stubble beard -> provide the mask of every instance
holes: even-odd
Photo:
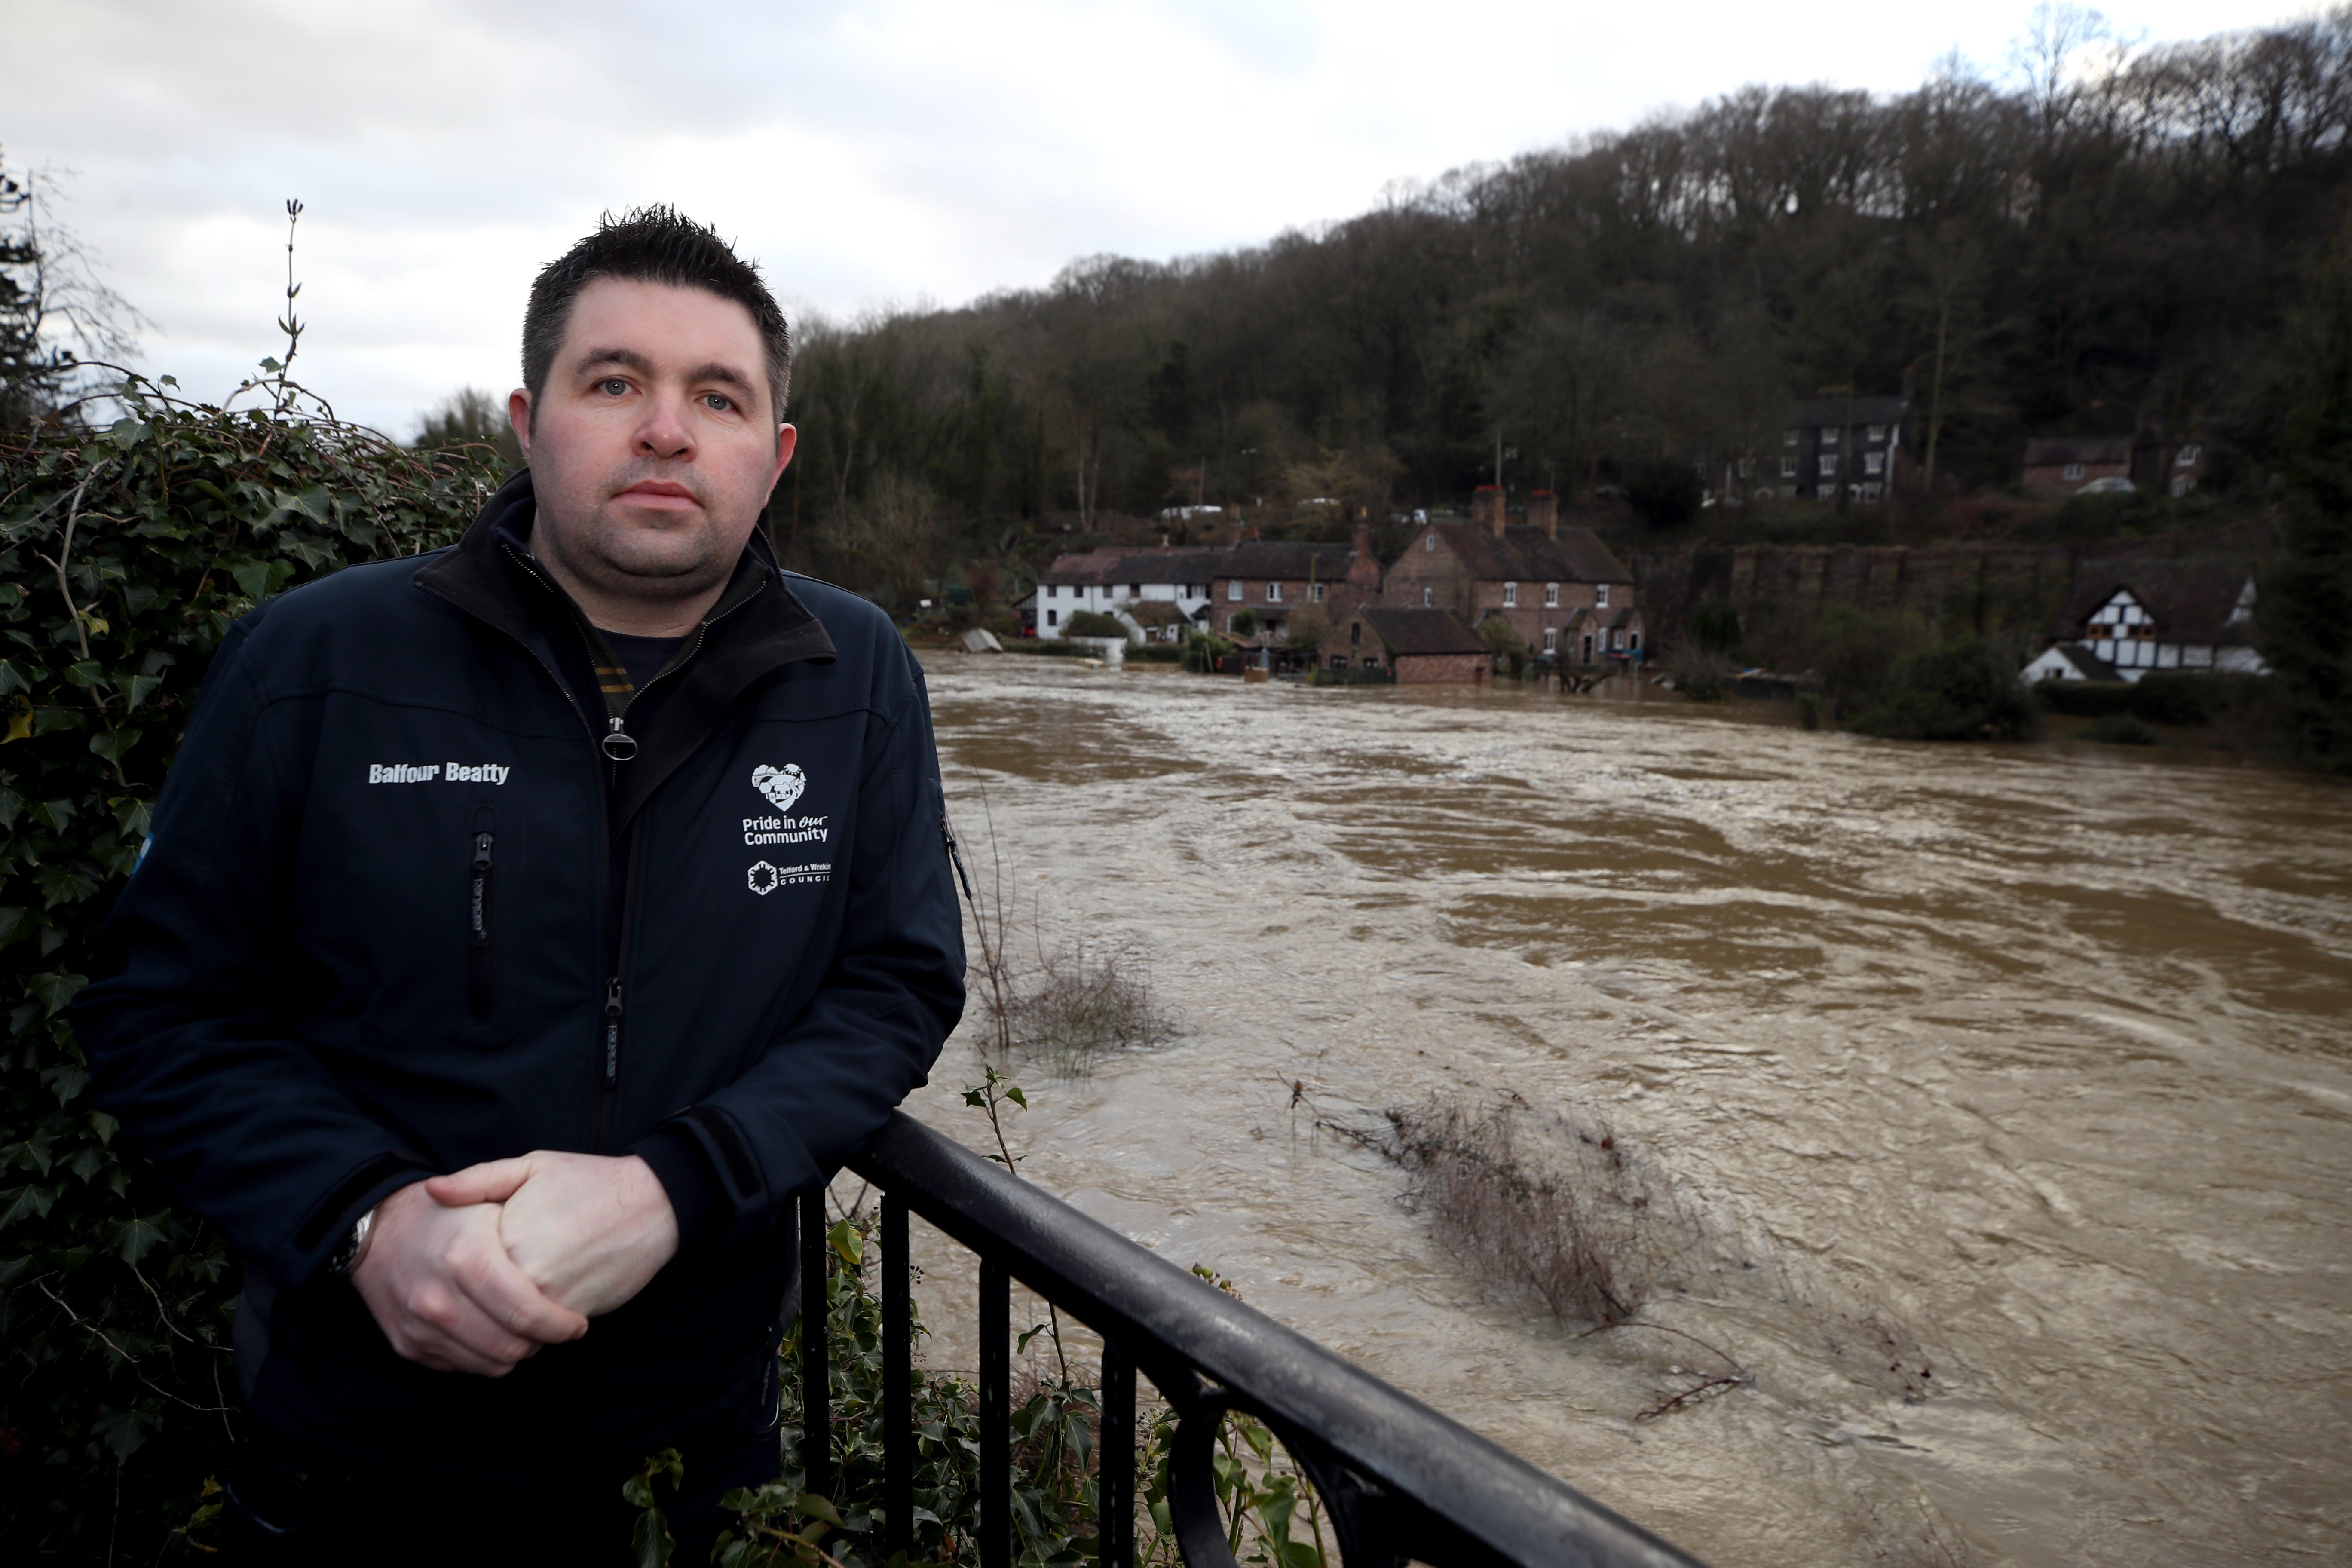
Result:
[[[604,476],[580,494],[558,494],[553,509],[541,501],[541,537],[533,541],[534,553],[553,554],[567,574],[614,598],[652,605],[666,605],[691,599],[720,584],[733,569],[733,556],[719,560],[723,522],[712,514],[710,498],[695,476],[662,472],[657,465],[632,464],[617,474]],[[700,517],[682,517],[667,529],[627,520],[623,514],[628,503],[614,491],[649,479],[676,482],[688,489],[702,510]]]

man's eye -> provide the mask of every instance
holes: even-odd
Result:
[[[718,412],[728,412],[732,410],[735,406],[731,398],[724,395],[717,394],[706,395],[705,401],[711,409]]]
[[[599,389],[607,395],[617,396],[625,395],[630,389],[629,384],[625,379],[617,377],[607,377],[599,384]]]

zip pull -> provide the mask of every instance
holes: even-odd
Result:
[[[616,763],[625,763],[635,756],[638,747],[637,741],[624,731],[622,717],[614,716],[610,719],[610,731],[601,742],[602,752],[610,760]]]
[[[488,872],[493,868],[494,836],[488,832],[478,832],[474,838],[474,853],[471,861],[471,868],[478,872]]]
[[[602,1087],[611,1090],[617,1083],[620,1039],[623,1013],[623,982],[616,976],[608,981],[604,1009],[604,1042]]]
[[[960,852],[958,843],[943,814],[941,821],[941,834],[960,883],[961,883],[966,901],[977,907]]]

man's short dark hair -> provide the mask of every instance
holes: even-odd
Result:
[[[762,336],[774,419],[782,420],[790,380],[791,347],[787,320],[753,264],[743,259],[710,228],[684,216],[669,205],[635,208],[615,219],[606,213],[596,230],[543,269],[532,286],[524,319],[522,336],[523,379],[536,406],[563,340],[576,299],[588,283],[605,278],[698,289],[744,306]]]

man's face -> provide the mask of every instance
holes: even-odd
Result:
[[[537,399],[523,388],[510,395],[509,413],[532,472],[538,510],[531,548],[595,597],[658,608],[716,591],[730,574],[793,447],[795,431],[778,423],[770,404],[762,341],[751,313],[740,304],[698,289],[603,278],[586,286],[575,300],[562,344]]]

